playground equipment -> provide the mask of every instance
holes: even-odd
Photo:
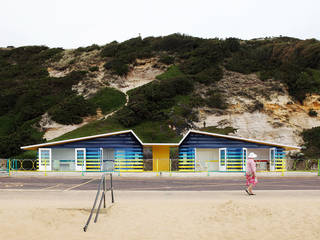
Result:
[[[102,192],[101,197],[99,203],[96,213],[95,220],[94,218],[94,223],[96,223],[98,219],[98,217],[100,210],[102,202],[102,200],[104,204],[104,208],[106,208],[106,202],[105,195],[106,197],[106,192],[109,191],[111,192],[111,202],[114,203],[113,185],[112,180],[112,174],[108,174],[110,177],[110,186],[108,189],[106,186],[106,178],[107,174],[106,173],[102,175],[102,176],[98,186],[97,192],[94,203],[92,208],[88,219],[83,229],[84,231],[85,232],[86,232],[92,217],[94,211],[96,207],[97,201],[99,197],[101,190]]]

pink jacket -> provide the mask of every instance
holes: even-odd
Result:
[[[252,158],[249,158],[247,161],[246,172],[247,174],[252,175],[252,174],[256,174],[256,164]]]

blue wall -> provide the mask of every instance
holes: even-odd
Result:
[[[53,148],[119,148],[137,148],[142,150],[142,146],[132,133],[125,133],[123,134],[115,135],[97,138],[86,140],[79,141],[62,144],[53,146],[50,147]]]
[[[273,146],[256,143],[253,143],[244,141],[225,138],[206,135],[202,134],[194,133],[190,133],[186,139],[184,140],[180,146],[180,148],[270,148]]]

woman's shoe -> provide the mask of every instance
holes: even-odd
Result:
[[[248,195],[251,195],[249,192],[247,188],[245,190]]]

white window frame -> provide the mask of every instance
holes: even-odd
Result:
[[[86,171],[86,148],[75,148],[75,170],[78,171]],[[84,155],[83,164],[80,166],[78,166],[77,155],[77,151],[84,151]]]
[[[38,150],[39,160],[38,165],[39,167],[39,171],[51,171],[52,169],[52,149],[50,148],[39,148]],[[49,151],[49,162],[46,161],[45,164],[42,164],[41,151]]]
[[[227,161],[227,148],[219,148],[219,171],[226,171]],[[224,166],[221,165],[221,151],[223,151],[224,149],[225,153]]]
[[[104,165],[103,160],[103,148],[100,148],[100,171],[104,170],[103,169],[103,163]]]
[[[270,167],[270,171],[275,171],[276,169],[276,148],[270,148],[269,153]],[[273,152],[273,157],[272,154],[272,150]]]
[[[242,167],[243,171],[246,171],[246,165],[248,158],[248,152],[247,148],[243,148],[242,151],[242,161],[243,169]],[[244,159],[244,151],[246,151],[246,159]]]

